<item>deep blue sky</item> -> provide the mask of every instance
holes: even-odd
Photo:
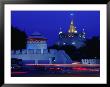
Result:
[[[71,20],[73,19],[74,23],[74,27],[75,26],[77,27],[77,31],[80,32],[82,31],[82,28],[85,28],[86,36],[86,38],[90,38],[94,36],[100,36],[100,12],[98,11],[12,11],[11,14],[11,23],[14,27],[18,27],[21,30],[25,31],[28,36],[35,32],[39,32],[43,34],[47,39],[48,37],[48,44],[51,45],[56,41],[57,41],[58,35],[58,33],[60,29],[61,26],[62,30],[62,31],[66,32],[68,31]],[[75,15],[72,16],[70,15],[71,13]]]

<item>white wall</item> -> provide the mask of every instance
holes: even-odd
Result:
[[[47,49],[47,44],[44,43],[40,44],[42,43],[35,44],[37,43],[28,43],[27,45],[27,49]]]
[[[55,61],[57,64],[61,64],[59,63],[63,64],[70,63],[71,62],[71,58],[63,51],[58,51],[54,49],[51,49],[50,52],[46,52],[42,54],[43,53],[35,53],[27,52],[26,54],[22,52],[21,53],[18,49],[18,52],[14,51],[17,53],[12,53],[11,58],[18,58],[24,60],[35,60],[37,64],[38,59],[39,60],[49,60],[51,64],[52,62],[52,58],[55,57]],[[27,51],[28,51],[28,50],[27,49]],[[43,49],[43,51],[44,51],[44,50]]]

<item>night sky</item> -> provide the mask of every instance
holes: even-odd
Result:
[[[39,32],[48,39],[48,45],[51,45],[55,43],[58,39],[58,32],[60,31],[60,27],[61,27],[63,32],[67,32],[69,28],[71,20],[73,19],[74,23],[74,25],[77,29],[78,32],[81,32],[83,27],[84,29],[85,27],[86,37],[86,38],[90,38],[94,36],[100,36],[100,12],[98,11],[12,11],[11,14],[11,24],[15,27],[19,28],[20,30],[25,31],[28,36],[35,32]]]

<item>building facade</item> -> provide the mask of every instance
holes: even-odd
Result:
[[[52,49],[48,50],[47,47],[47,39],[43,37],[40,33],[36,32],[37,33],[34,33],[30,36],[27,38],[27,42],[26,49],[18,50],[12,50],[11,53],[11,58],[23,59],[22,60],[23,62],[27,64],[31,63],[32,64],[71,64],[72,62],[71,58],[65,53],[66,52],[62,50],[56,51],[58,50]]]

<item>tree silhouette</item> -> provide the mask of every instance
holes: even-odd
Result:
[[[21,31],[19,31],[21,30],[15,27],[11,26],[11,49],[14,50],[22,49],[26,47],[26,43],[27,39],[26,41],[27,36],[26,36],[25,32]]]
[[[58,45],[56,45],[56,44],[52,46],[47,49],[51,49],[64,50],[71,58],[72,59],[76,58],[74,53],[77,51],[76,47],[71,45],[60,45],[62,46]]]
[[[93,58],[99,59],[100,57],[100,41],[99,37],[92,37],[91,39],[87,39],[85,42],[85,46],[81,47],[77,49],[75,46],[69,45],[54,45],[48,48],[51,49],[64,50],[70,57],[72,60],[79,60],[83,58],[92,59],[90,58],[94,59]]]
[[[81,55],[82,57],[93,58],[93,57],[100,58],[100,41],[99,37],[94,37],[91,39],[86,40],[85,44],[87,44],[85,46],[80,48],[79,50],[81,53]]]

